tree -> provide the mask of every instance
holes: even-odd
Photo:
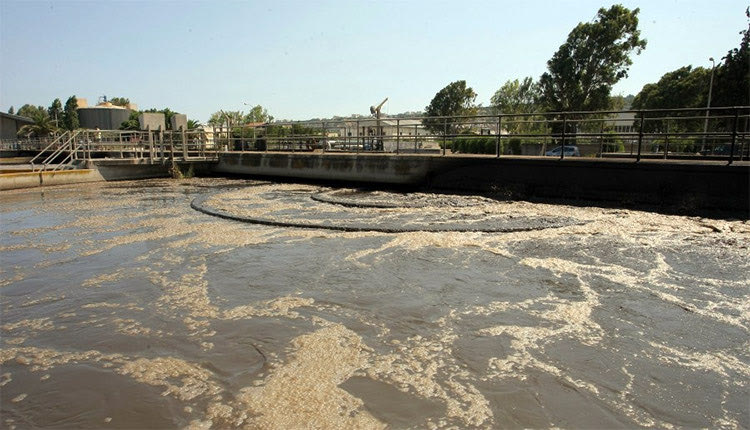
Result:
[[[531,77],[525,77],[522,82],[517,79],[513,80],[509,80],[491,97],[491,106],[495,113],[510,114],[527,114],[537,112],[539,109],[538,99],[540,94],[538,84],[534,82]],[[522,133],[526,134],[543,130],[541,124],[529,122],[535,118],[531,116],[521,116],[517,117],[512,117],[504,123],[503,128],[511,133]]]
[[[53,133],[57,128],[57,127],[51,118],[47,114],[43,109],[36,112],[32,118],[35,123],[25,125],[18,130],[17,134],[18,136],[29,137],[33,136],[38,137],[44,137]]]
[[[77,107],[77,100],[75,95],[68,98],[65,104],[63,114],[63,122],[64,128],[71,131],[79,128],[80,124],[78,116]]]
[[[268,114],[267,110],[260,105],[255,105],[244,117],[244,122],[249,123],[264,123],[269,122],[273,120],[272,116]]]
[[[244,122],[245,116],[242,111],[227,111],[219,110],[221,111],[214,112],[209,119],[208,124],[214,126],[226,126],[228,122],[232,126],[239,126]]]
[[[140,130],[140,124],[139,119],[140,111],[132,111],[129,116],[128,120],[124,121],[119,127],[120,130]]]
[[[60,121],[63,117],[63,109],[62,104],[59,98],[56,98],[52,103],[48,109],[48,114],[51,119],[55,121],[56,126],[60,125]]]
[[[14,113],[14,108],[15,107],[11,106],[8,111],[8,115],[9,114],[13,115]]]
[[[609,98],[612,86],[621,79],[627,76],[627,71],[632,62],[629,56],[633,51],[638,55],[646,46],[646,40],[640,38],[638,27],[638,7],[632,11],[620,5],[615,5],[608,9],[600,8],[593,22],[578,24],[570,33],[566,41],[547,63],[549,70],[540,77],[541,101],[549,111],[593,110],[606,109],[609,105]]]
[[[474,114],[477,108],[474,102],[477,96],[471,87],[467,87],[465,80],[460,80],[451,83],[439,91],[425,109],[425,115],[428,117],[451,116],[466,116]],[[440,118],[432,119],[426,117],[423,121],[424,126],[433,133],[438,134],[443,134],[446,126],[448,134],[455,134],[460,126],[461,119],[453,118],[444,119]]]
[[[518,113],[531,113],[537,111],[537,101],[539,94],[539,88],[531,77],[525,77],[521,83],[518,79],[512,81],[508,80],[491,98],[491,106],[495,109],[497,113],[513,114]]]
[[[113,97],[108,101],[112,104],[118,106],[126,107],[130,104],[130,100],[128,98],[120,97]]]
[[[198,120],[194,120],[190,119],[187,122],[187,128],[190,130],[197,129],[202,127],[202,125]]]
[[[36,106],[29,104],[24,104],[18,111],[17,115],[32,119],[40,115],[47,115],[47,110],[42,106]]]
[[[729,51],[726,56],[722,58],[725,62],[717,67],[714,85],[714,96],[712,99],[712,106],[745,106],[750,105],[750,7],[744,12],[748,18],[748,28],[739,32],[742,36],[739,48],[735,48]]]
[[[710,70],[701,67],[695,68],[685,66],[663,75],[658,82],[646,84],[633,100],[633,108],[638,109],[661,109],[689,107],[704,107],[707,102],[707,95],[710,78]]]
[[[639,109],[702,108],[706,106],[708,89],[710,78],[710,70],[701,67],[695,68],[686,66],[665,74],[655,83],[646,84],[633,100],[632,108]],[[691,120],[669,121],[670,131],[675,132],[697,131],[702,130],[703,121],[696,119]],[[649,131],[666,131],[667,121],[657,121],[653,120],[644,122],[644,130]],[[663,116],[662,113],[657,112],[645,116]],[[684,115],[695,116],[697,112],[685,112]],[[680,116],[679,111],[670,116]]]

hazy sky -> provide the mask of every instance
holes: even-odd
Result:
[[[578,22],[593,20],[599,7],[610,7],[610,2],[580,0],[558,1],[438,1],[255,1],[241,2],[93,1],[0,1],[0,110],[29,103],[47,106],[58,96],[62,101],[74,94],[94,104],[100,95],[128,97],[142,109],[167,107],[204,122],[214,110],[248,110],[247,104],[261,104],[277,119],[301,119],[369,112],[369,106],[390,97],[382,112],[396,113],[423,109],[440,88],[462,78],[479,94],[477,101],[487,106],[493,93],[507,80],[529,76],[537,78],[546,70],[546,63]],[[649,45],[640,56],[635,56],[628,78],[617,84],[613,93],[633,94],[665,73],[685,65],[710,66],[709,57],[722,58],[729,49],[739,46],[739,31],[747,27],[744,2],[736,0],[711,0],[693,1],[651,0],[642,2],[622,1],[629,8],[640,7],[640,28]]]

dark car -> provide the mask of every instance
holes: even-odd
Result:
[[[700,151],[700,154],[706,156],[706,155],[727,156],[731,153],[731,144],[720,144],[713,147],[714,148],[707,149]]]

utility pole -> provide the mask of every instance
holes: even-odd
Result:
[[[708,58],[712,63],[712,67],[711,71],[709,88],[707,106],[705,116],[705,118],[702,141],[701,152],[705,151],[706,137],[707,130],[709,118],[709,109],[711,104],[712,90],[713,81],[715,68],[715,62],[713,57]]]

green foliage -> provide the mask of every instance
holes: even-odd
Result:
[[[194,120],[190,119],[187,122],[187,127],[190,131],[191,130],[197,129],[202,127],[202,125],[198,120]]]
[[[475,137],[460,137],[453,139],[449,147],[453,153],[478,154],[496,154],[497,144],[497,138],[493,136],[479,136]],[[501,146],[500,151],[503,152],[503,147]]]
[[[8,115],[9,114],[13,115],[14,113],[14,108],[15,107],[11,106],[8,111]]]
[[[451,83],[439,91],[425,109],[425,115],[428,117],[445,116],[456,116],[471,115],[475,113],[477,108],[474,103],[477,95],[471,87],[466,87],[466,80],[459,80]],[[433,119],[427,118],[423,120],[424,126],[434,134],[443,134],[447,128],[447,134],[455,134],[460,128],[461,120],[456,118],[440,119]]]
[[[120,97],[114,97],[110,99],[109,98],[109,102],[114,105],[119,106],[126,107],[130,104],[130,100],[128,98]]]
[[[712,106],[745,106],[750,105],[750,7],[744,12],[748,18],[748,28],[739,32],[742,36],[739,47],[729,51],[723,59],[723,64],[717,67],[714,85],[714,96],[712,99]]]
[[[532,77],[526,77],[521,83],[517,78],[513,81],[509,80],[491,97],[491,106],[498,113],[510,114],[525,113],[531,113],[539,111],[537,101],[540,94],[538,83],[533,82]]]
[[[44,109],[35,112],[33,117],[34,123],[25,125],[18,130],[18,136],[29,137],[33,136],[36,137],[44,137],[53,133],[57,128],[53,120],[49,117]]]
[[[267,110],[260,105],[255,105],[244,117],[244,122],[249,123],[265,123],[269,122],[273,120],[272,116],[268,114]]]
[[[662,109],[687,107],[700,108],[705,107],[707,103],[707,97],[711,71],[700,67],[693,69],[690,65],[665,74],[661,77],[657,83],[646,84],[633,101],[633,109]],[[668,126],[670,132],[702,131],[703,121],[699,119],[680,120],[660,121],[645,121],[644,130],[648,132],[657,131],[661,132],[666,131]],[[678,113],[670,114],[674,117],[685,116],[695,116],[701,112]],[[657,112],[646,116],[664,116]]]
[[[228,111],[220,110],[212,114],[207,122],[208,125],[217,127],[222,126],[227,126],[227,124],[232,127],[250,123],[267,123],[273,121],[273,116],[269,115],[266,109],[259,105],[255,105],[247,114],[242,111]]]
[[[625,152],[625,147],[624,142],[620,139],[614,131],[608,131],[602,139],[602,152],[609,152],[607,153],[616,152]]]
[[[65,129],[70,130],[74,130],[80,127],[80,124],[77,109],[77,100],[75,94],[67,99],[64,109],[63,114],[63,124]]]
[[[522,81],[517,80],[508,81],[495,93],[491,99],[491,106],[496,113],[511,114],[525,114],[537,112],[541,109],[538,101],[541,93],[539,85],[533,81],[532,77],[527,77]],[[502,128],[510,133],[520,133],[524,134],[543,133],[546,131],[546,127],[543,123],[533,122],[537,118],[533,116],[520,116],[506,118]]]
[[[60,122],[63,117],[63,107],[60,99],[56,97],[48,109],[48,115],[52,120],[56,121],[56,125],[60,126]]]
[[[636,96],[633,102],[633,109],[649,109],[695,107],[702,107],[706,105],[710,75],[710,71],[701,67],[693,69],[690,65],[665,74],[654,84],[646,84]]]
[[[225,111],[221,110],[213,113],[207,123],[212,126],[234,126],[242,124],[244,121],[244,113],[241,111]]]
[[[634,51],[638,55],[646,46],[646,40],[641,39],[638,27],[638,17],[639,9],[630,10],[620,5],[614,5],[608,9],[600,8],[593,22],[579,24],[573,29],[564,43],[547,63],[549,70],[540,77],[541,102],[549,111],[562,111],[599,110],[607,108],[610,102],[609,98],[612,86],[627,75],[628,68],[632,64],[630,53]]]
[[[515,155],[521,155],[522,151],[521,146],[523,142],[523,140],[519,138],[510,138],[507,143],[509,153]]]
[[[138,118],[140,113],[139,111],[132,111],[129,116],[128,120],[122,122],[118,129],[123,130],[140,130],[140,125]]]
[[[610,97],[610,101],[608,109],[621,111],[624,110],[629,110],[632,108],[632,104],[635,96],[631,94],[626,96],[618,95]]]
[[[33,119],[40,115],[47,115],[47,110],[42,106],[36,106],[28,104],[24,104],[18,111],[17,115],[32,119]]]

